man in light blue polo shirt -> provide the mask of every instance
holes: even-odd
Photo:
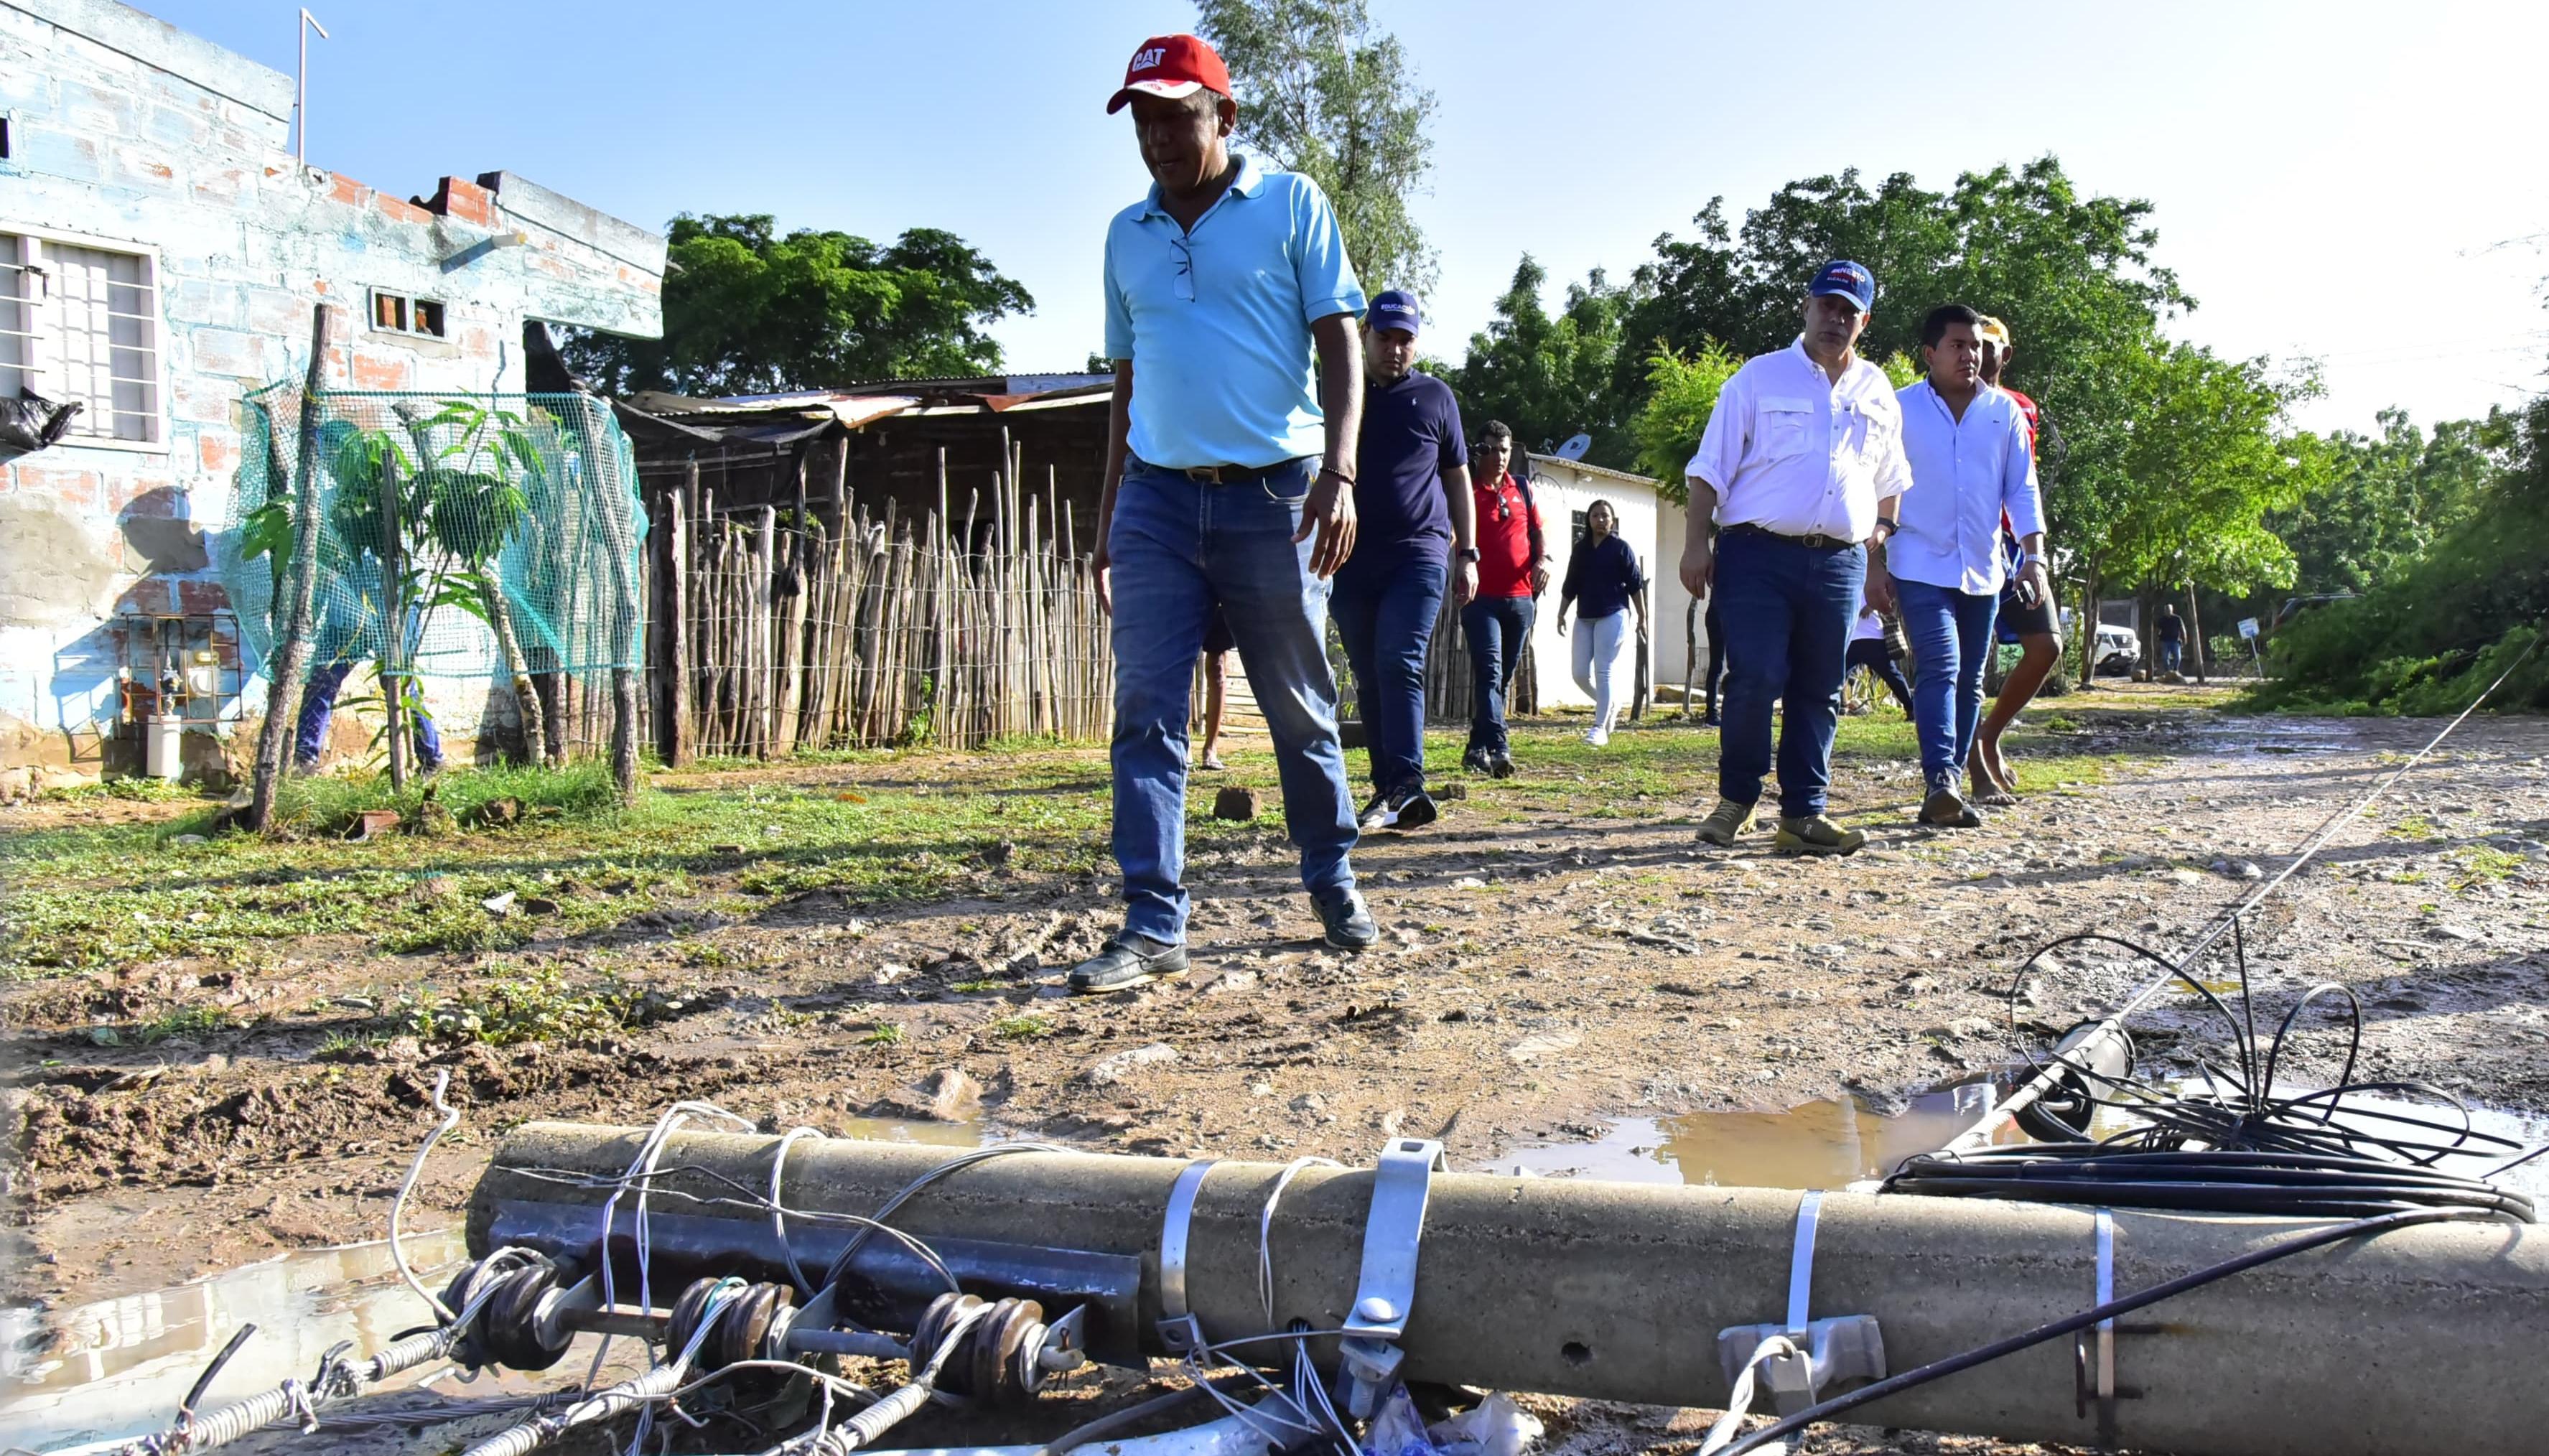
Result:
[[[1363,388],[1355,323],[1365,305],[1330,204],[1312,181],[1227,149],[1236,112],[1222,60],[1196,37],[1155,37],[1137,49],[1109,113],[1129,105],[1153,189],[1110,223],[1104,253],[1105,346],[1116,373],[1094,563],[1112,618],[1116,719],[1112,741],[1113,850],[1124,874],[1125,926],[1069,975],[1075,992],[1111,991],[1185,972],[1188,898],[1182,876],[1191,672],[1214,608],[1224,614],[1274,742],[1289,833],[1302,855],[1302,874],[1329,946],[1362,950],[1378,938],[1348,862],[1358,832],[1335,720],[1336,690],[1324,647],[1329,579],[1354,549],[1353,480]]]

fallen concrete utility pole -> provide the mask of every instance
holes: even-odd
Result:
[[[1791,1320],[1792,1277],[1813,1318],[1872,1316],[1888,1366],[1900,1372],[2187,1273],[2275,1242],[2308,1223],[2116,1211],[2105,1228],[2090,1209],[1917,1196],[1823,1194],[1803,1262],[1799,1193],[1437,1174],[1421,1197],[1411,1309],[1397,1310],[1406,1378],[1647,1404],[1718,1408],[1729,1394],[1719,1331]],[[2549,1344],[2549,1229],[2475,1223],[2415,1228],[2303,1253],[2167,1300],[2097,1339],[2058,1340],[1867,1406],[1852,1420],[2027,1441],[2092,1442],[2219,1456],[2538,1451],[2545,1413],[2535,1364]],[[1164,1353],[1160,1322],[1181,1301],[1211,1342],[1282,1329],[1296,1318],[1324,1330],[1372,1320],[1366,1238],[1375,1171],[1304,1168],[1284,1186],[1270,1225],[1273,1320],[1260,1293],[1260,1221],[1283,1167],[1220,1162],[1196,1176],[1184,1160],[1022,1151],[957,1170],[908,1201],[893,1222],[920,1239],[1034,1245],[1140,1272],[1137,1298],[1090,1304],[1089,1349],[1131,1341]],[[783,1153],[787,1208],[863,1216],[944,1161],[946,1150],[907,1144],[683,1133],[666,1141],[649,1185],[655,1277],[677,1264],[785,1279],[789,1270],[767,1212],[735,1204],[736,1189],[772,1187],[774,1149]],[[509,1136],[473,1195],[468,1233],[473,1254],[512,1242],[570,1259],[592,1257],[613,1186],[638,1153],[645,1131],[533,1123]],[[827,1257],[821,1227],[801,1219],[788,1227],[798,1259]],[[622,1194],[611,1244],[626,1260],[634,1192]],[[1319,1341],[1313,1354],[1334,1369],[1337,1342]]]

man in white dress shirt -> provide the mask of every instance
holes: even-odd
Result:
[[[1681,579],[1694,597],[1714,600],[1730,646],[1720,763],[1720,802],[1698,831],[1706,843],[1728,847],[1749,825],[1773,760],[1772,709],[1784,699],[1786,717],[1775,744],[1780,795],[1776,849],[1785,853],[1849,854],[1864,844],[1864,833],[1835,825],[1825,811],[1849,637],[1866,583],[1867,546],[1895,528],[1895,499],[1910,485],[1898,403],[1883,371],[1854,353],[1874,305],[1873,275],[1858,263],[1836,259],[1817,270],[1804,305],[1804,331],[1789,348],[1748,360],[1725,385],[1686,474],[1690,497]]]
[[[2049,589],[2043,564],[2044,524],[2029,422],[2013,397],[1981,380],[1981,317],[1968,307],[1948,304],[1926,318],[1921,337],[1928,376],[1899,392],[1904,444],[1915,488],[1901,500],[1899,528],[1868,565],[1874,594],[1883,597],[1889,586],[1915,659],[1914,716],[1927,790],[1920,821],[1935,827],[1973,827],[1982,816],[1961,797],[1960,783],[1981,711],[1983,672],[2004,578],[2001,529],[2004,512],[2022,547],[2015,589],[2023,601],[2041,601]]]

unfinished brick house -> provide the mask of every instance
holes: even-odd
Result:
[[[521,392],[525,318],[650,337],[659,333],[664,239],[503,171],[441,181],[411,201],[296,159],[291,146],[294,80],[112,0],[0,0],[0,400],[31,392],[84,408],[60,442],[0,465],[0,767],[39,765],[96,774],[132,758],[127,681],[174,665],[187,685],[185,714],[197,724],[232,723],[263,703],[208,555],[206,534],[231,524],[245,393],[305,375],[314,304],[341,310],[325,379],[334,389]],[[491,708],[486,682],[432,683],[434,708],[463,756]],[[216,730],[190,733],[189,758],[217,753]]]

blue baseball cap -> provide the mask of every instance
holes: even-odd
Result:
[[[1400,290],[1386,290],[1371,299],[1366,318],[1367,324],[1375,329],[1397,328],[1414,335],[1420,331],[1421,316],[1417,302],[1413,294]]]
[[[1864,266],[1850,260],[1832,260],[1818,270],[1810,289],[1810,297],[1839,296],[1850,299],[1861,314],[1872,312],[1875,288],[1872,275]]]

